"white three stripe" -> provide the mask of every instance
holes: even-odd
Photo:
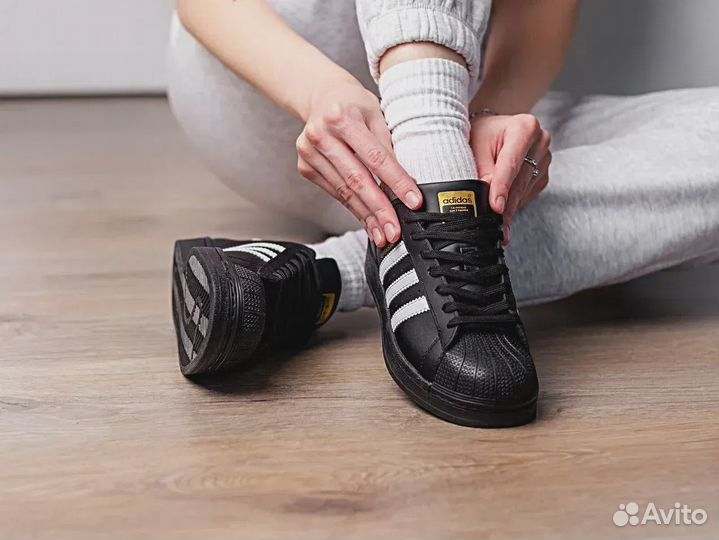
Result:
[[[276,252],[271,249],[260,246],[244,246],[240,249],[244,249],[248,251],[257,252],[261,253],[270,258],[277,256],[277,252]]]
[[[379,268],[379,274],[380,282],[383,282],[385,276],[390,269],[406,256],[409,255],[403,241],[400,241],[384,258],[380,263]]]
[[[261,259],[265,262],[267,262],[286,249],[281,245],[269,242],[254,242],[226,248],[222,251],[243,252],[251,254]]]
[[[398,308],[391,318],[391,325],[393,332],[402,323],[411,318],[422,313],[429,311],[429,306],[425,297],[421,296],[410,301]],[[419,281],[415,270],[413,269],[397,277],[387,288],[385,292],[385,300],[388,310],[390,304],[399,294],[415,284]],[[400,241],[383,259],[380,263],[379,268],[379,274],[380,282],[384,282],[385,277],[389,271],[393,267],[409,254],[403,241]]]
[[[418,277],[414,269],[412,269],[397,278],[396,280],[389,285],[385,293],[386,306],[389,308],[390,304],[399,294],[415,284],[419,282]]]
[[[248,253],[253,255],[261,259],[265,262],[269,261],[277,255],[277,254],[271,251],[272,255],[267,255],[266,252],[260,251],[259,248],[252,248],[241,246],[225,249],[225,251],[240,252]]]
[[[278,252],[279,253],[285,251],[285,247],[281,245],[275,243],[269,242],[253,242],[245,244],[244,243],[244,247],[258,247],[267,248]]]
[[[393,333],[399,325],[411,318],[422,313],[429,311],[429,307],[425,297],[421,296],[401,306],[391,317],[391,325]]]

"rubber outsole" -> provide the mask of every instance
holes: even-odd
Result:
[[[231,263],[221,249],[213,247],[204,247],[204,239],[176,242],[173,263],[173,291],[172,295],[173,317],[177,338],[181,373],[188,376],[232,370],[249,360],[260,344],[265,323],[265,290],[260,276],[246,268],[238,267]]]
[[[379,278],[377,266],[368,251],[366,267],[366,277],[383,325],[383,354],[386,366],[392,378],[403,391],[419,406],[435,416],[449,422],[467,427],[496,428],[514,427],[532,422],[536,418],[537,404],[536,398],[524,403],[509,407],[499,406],[472,400],[454,393],[425,379],[406,358],[400,349],[390,323],[390,315],[384,300],[384,292]]]

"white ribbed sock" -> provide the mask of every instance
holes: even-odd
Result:
[[[469,144],[469,125],[468,113],[469,91],[469,74],[466,68],[454,61],[433,58],[408,61],[395,65],[383,73],[378,81],[383,112],[391,133],[395,153],[399,162],[419,184],[424,183],[472,179],[478,179],[476,166]]]
[[[318,258],[331,258],[335,260],[339,269],[342,287],[339,303],[337,309],[341,311],[353,311],[361,307],[373,305],[372,298],[365,280],[364,267],[367,244],[367,236],[364,230],[350,231],[340,236],[329,238],[323,242],[308,246],[316,252]]]

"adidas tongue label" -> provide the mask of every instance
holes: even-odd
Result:
[[[444,191],[437,194],[440,213],[459,214],[470,214],[477,218],[476,196],[474,191]]]

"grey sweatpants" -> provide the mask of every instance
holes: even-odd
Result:
[[[579,99],[550,93],[534,111],[553,136],[553,158],[548,189],[515,218],[507,258],[517,299],[523,305],[550,301],[587,288],[619,282],[689,261],[719,258],[719,88],[668,91],[632,97],[589,96]],[[302,219],[333,235],[356,229],[358,224],[344,207],[297,174],[294,143],[303,126],[267,100],[253,88],[226,68],[174,20],[170,53],[170,98],[176,117],[213,172],[242,197],[264,207]],[[352,2],[313,2],[273,1],[274,8],[297,31],[370,88],[374,88]]]

